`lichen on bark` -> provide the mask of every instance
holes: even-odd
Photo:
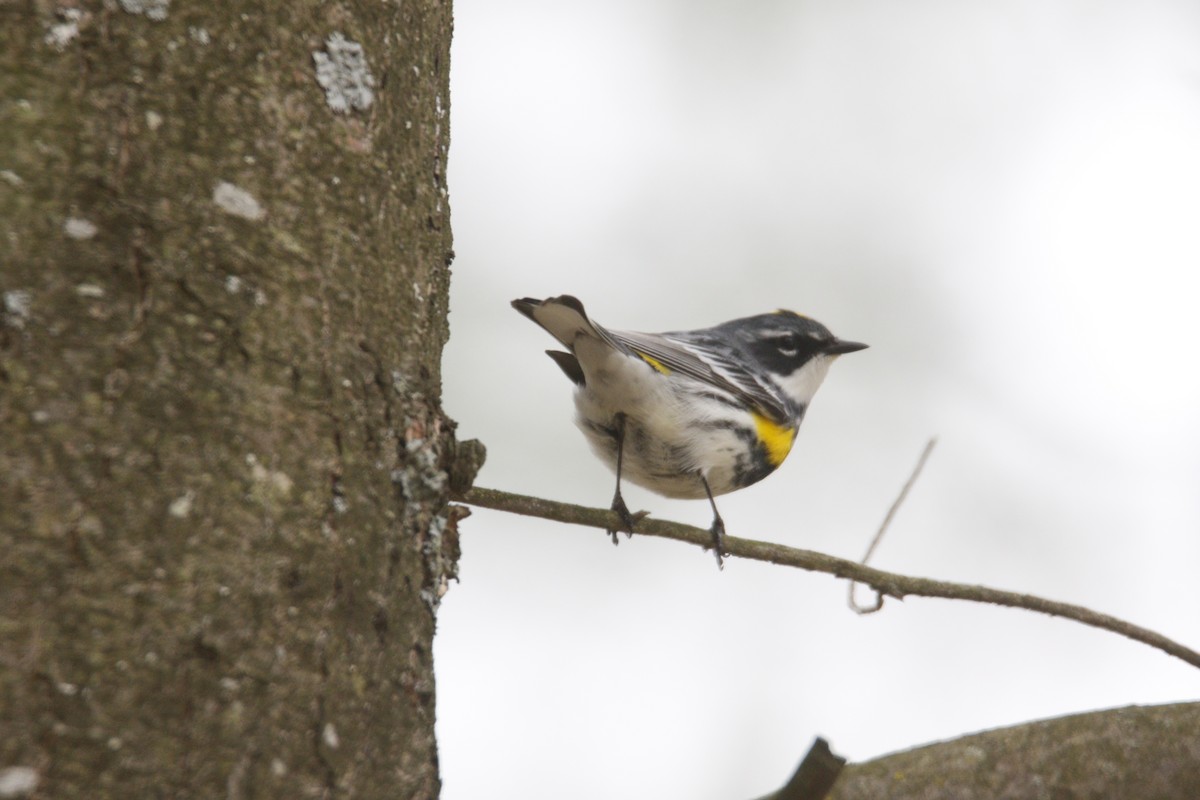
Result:
[[[252,9],[174,4],[160,21],[107,4],[84,2],[72,38],[46,37],[64,18],[51,4],[28,4],[7,16],[0,37],[0,223],[0,288],[20,309],[0,309],[0,762],[33,768],[46,796],[437,796],[431,641],[437,598],[453,565],[446,483],[454,431],[439,406],[451,244],[444,168],[448,145],[449,3],[259,3]],[[310,55],[337,29],[362,45],[380,79],[369,111],[338,117],[326,105]]]

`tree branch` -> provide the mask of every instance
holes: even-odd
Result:
[[[883,595],[902,599],[907,595],[963,600],[1023,609],[1072,620],[1140,642],[1200,668],[1200,653],[1146,628],[1077,605],[1050,600],[1032,595],[973,585],[896,574],[821,553],[762,541],[725,536],[727,555],[823,573],[869,585]],[[606,530],[622,524],[615,513],[609,510],[590,508],[484,488],[476,487],[453,498],[470,505]],[[706,549],[712,544],[709,530],[666,520],[645,517],[636,523],[636,533],[690,543]]]

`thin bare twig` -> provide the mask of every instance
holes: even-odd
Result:
[[[883,521],[859,563],[866,565],[892,521],[897,511],[902,504],[921,473],[936,443],[936,437],[932,437],[926,444],[911,474],[888,511]],[[876,590],[873,605],[863,606],[857,602],[855,596],[856,582],[850,581],[848,592],[848,603],[851,609],[861,615],[873,613],[882,609],[884,601],[883,595]]]
[[[726,555],[829,574],[866,584],[886,596],[902,599],[907,595],[963,600],[1023,609],[1071,620],[1117,634],[1157,649],[1200,669],[1200,653],[1151,630],[1081,606],[1045,599],[1037,596],[985,587],[896,574],[821,553],[762,541],[725,536]],[[479,487],[453,498],[471,505],[606,530],[620,523],[614,511],[556,502]],[[636,533],[690,543],[706,549],[713,541],[708,529],[646,517],[636,523]]]

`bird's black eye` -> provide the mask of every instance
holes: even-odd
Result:
[[[796,356],[799,350],[799,342],[796,336],[788,335],[777,339],[775,343],[779,353],[785,357],[790,358]]]

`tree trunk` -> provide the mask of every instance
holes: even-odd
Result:
[[[0,12],[0,686],[0,779],[15,797],[435,797],[438,792],[431,643],[437,605],[456,558],[447,498],[454,437],[439,407],[451,243],[444,169],[448,143],[449,2],[170,4],[170,0],[7,4]]]

